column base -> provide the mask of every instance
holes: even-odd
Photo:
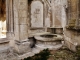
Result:
[[[23,42],[25,41],[15,41],[15,45],[14,49],[15,47],[15,52],[19,54],[22,54],[27,53],[31,51],[30,44],[31,43],[27,41]]]

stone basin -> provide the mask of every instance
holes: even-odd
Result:
[[[37,41],[37,44],[41,44],[52,45],[62,44],[63,38],[61,35],[49,33],[43,33],[41,34],[42,33],[35,35],[34,36]]]
[[[35,39],[42,41],[62,41],[63,39],[64,38],[60,35],[56,34],[44,34],[42,35],[37,35],[33,36],[35,37]]]
[[[53,34],[49,32],[42,32],[44,33],[40,33],[30,34],[33,35],[29,37],[34,37],[34,38],[36,41],[35,47],[38,49],[42,50],[45,49],[49,48],[51,50],[56,50],[60,49],[63,45],[62,41],[63,43],[63,39],[62,35],[54,34]],[[33,39],[32,38],[32,40],[33,40]]]

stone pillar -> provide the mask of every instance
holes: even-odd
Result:
[[[28,13],[28,0],[24,0],[23,2],[23,0],[19,0],[19,12],[18,10],[19,17],[18,15],[19,21],[19,28],[20,36],[20,40],[22,40],[26,39],[28,34],[27,35],[28,32],[28,28],[27,30],[28,25],[27,27],[28,23],[27,21],[28,21],[27,13],[28,15],[27,11]]]
[[[52,17],[53,21],[53,26],[51,27],[58,28],[62,28],[61,23],[61,1],[59,0],[53,0],[52,5],[52,15],[53,19]]]
[[[52,18],[52,27],[55,27],[55,21],[54,23],[55,19],[55,14],[54,7],[55,9],[54,4],[54,0],[53,0],[51,6]]]
[[[27,41],[28,33],[28,28],[27,30],[28,26],[28,16],[27,18],[28,12],[28,0],[15,0],[13,1],[14,7],[14,34],[15,38],[14,42],[14,46],[13,46],[16,52],[20,54],[21,52],[21,54],[24,53],[31,51],[31,49],[29,45],[30,45],[30,42]],[[24,40],[25,40],[25,41],[24,42]]]
[[[6,25],[7,29],[7,37],[8,39],[12,39],[14,34],[14,29],[13,25],[14,25],[13,12],[13,0],[6,0],[6,18],[7,16],[6,21],[6,23],[7,27]]]
[[[15,40],[22,40],[26,39],[28,34],[27,35],[28,31],[27,33],[28,30],[27,28],[28,22],[27,23],[28,20],[27,16],[28,8],[28,0],[15,0],[14,3],[14,28],[15,36]]]

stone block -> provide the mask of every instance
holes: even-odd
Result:
[[[19,40],[19,25],[15,25],[14,27],[15,39],[15,40]]]
[[[27,53],[31,51],[30,44],[30,42],[26,42],[28,41],[24,42],[17,41],[19,42],[15,41],[15,52],[19,54]]]
[[[27,10],[27,5],[28,7],[27,3],[27,0],[21,1],[23,0],[19,0],[18,3],[18,9],[23,10]]]
[[[80,33],[77,33],[75,34],[73,40],[74,38],[74,42],[77,42],[80,46]],[[73,37],[73,36],[72,35],[72,37]]]
[[[27,0],[19,0],[18,3],[19,1],[20,5],[24,5],[27,4]]]
[[[20,40],[23,40],[27,38],[28,34],[27,29],[27,25],[20,25],[20,33],[19,31],[20,35]]]
[[[19,16],[20,17],[27,17],[27,10],[18,10]]]
[[[28,9],[26,7],[27,5],[28,4],[24,2],[20,2],[18,6],[18,9],[24,10]]]
[[[21,18],[23,17],[19,18],[20,24],[28,24],[27,20],[29,20],[25,17]]]
[[[50,27],[50,21],[51,23],[50,18],[51,17],[47,17],[45,21],[45,25],[46,27]]]
[[[70,38],[66,37],[65,41],[65,45],[71,50],[75,52],[76,50],[77,43],[73,43]]]
[[[14,18],[15,21],[14,22],[15,24],[19,24],[19,18],[17,17]]]
[[[14,28],[14,32],[19,32],[19,25],[17,24],[15,24]]]
[[[14,14],[15,19],[17,17],[18,19],[18,11],[16,9],[15,7]]]
[[[22,17],[27,17],[27,10],[23,10],[21,14],[22,14]]]
[[[27,25],[15,25],[15,30],[14,28],[15,36],[15,40],[21,40],[26,39],[28,34],[27,33]]]
[[[28,37],[28,33],[26,32],[20,32],[20,39],[18,40],[23,40],[27,38]]]
[[[27,32],[27,25],[20,25],[20,32]]]
[[[18,18],[22,17],[22,13],[23,15],[22,11],[24,10],[18,10]]]
[[[19,32],[15,32],[15,37],[14,38],[15,40],[19,40],[20,39],[19,36]]]

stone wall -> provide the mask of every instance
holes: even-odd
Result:
[[[72,50],[75,51],[75,47],[78,45],[80,45],[80,39],[79,41],[80,37],[80,32],[78,31],[66,29],[64,31],[64,38],[66,46]]]
[[[64,27],[64,26],[66,23],[66,17],[65,8],[67,8],[67,0],[63,1],[65,0],[53,0],[52,3],[52,14],[53,26],[52,27],[56,28],[60,28]]]
[[[78,45],[80,45],[80,39],[79,41],[80,37],[80,33],[79,30],[71,29],[67,29],[65,25],[64,32],[64,38],[66,46],[72,50],[75,51],[75,47]],[[71,25],[72,27],[73,23],[69,21],[71,21],[71,19],[75,19],[78,20],[78,13],[76,12],[78,12],[77,8],[78,10],[77,6],[79,2],[77,1],[79,0],[68,0],[68,5],[69,3],[68,7],[68,11],[70,12],[66,12],[68,13],[68,17],[67,20],[69,25],[68,25],[69,27],[71,23]],[[74,27],[75,25],[76,27],[77,21],[74,22],[74,23]],[[70,10],[71,11],[69,11],[69,10]],[[67,23],[67,22],[66,21],[66,23]]]

